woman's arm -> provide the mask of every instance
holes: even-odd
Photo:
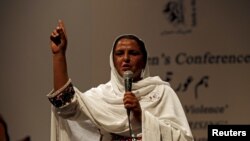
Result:
[[[62,20],[59,20],[56,29],[52,32],[50,37],[51,43],[51,48],[53,55],[53,72],[54,86],[54,90],[57,90],[63,86],[68,80],[69,79],[67,69],[66,53],[67,45],[67,38],[65,29],[64,24]]]

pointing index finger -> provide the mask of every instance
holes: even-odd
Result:
[[[59,27],[60,27],[64,30],[62,31],[65,31],[65,27],[64,24],[62,20],[60,20],[58,21]]]
[[[67,40],[67,38],[64,24],[62,20],[58,20],[58,27],[57,32],[58,30],[59,36],[60,36],[62,40]]]

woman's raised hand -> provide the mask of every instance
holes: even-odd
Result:
[[[55,28],[53,32],[52,32],[50,36],[51,44],[51,49],[53,54],[60,54],[60,53],[64,55],[66,51],[67,47],[67,38],[65,29],[64,24],[62,20],[59,20],[56,29]]]

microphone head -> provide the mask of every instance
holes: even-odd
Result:
[[[133,72],[131,71],[125,71],[123,75],[125,90],[126,92],[130,92],[132,89],[133,74]]]
[[[125,79],[129,79],[133,78],[133,72],[129,70],[127,71],[125,71],[123,75],[124,80]]]

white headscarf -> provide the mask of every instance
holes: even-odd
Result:
[[[93,122],[96,122],[99,128],[102,128],[107,131],[113,133],[119,133],[128,132],[129,129],[126,110],[123,103],[123,96],[125,92],[124,81],[122,77],[118,73],[114,66],[113,59],[113,49],[112,47],[110,55],[111,79],[108,83],[99,85],[97,88],[93,88],[81,95],[83,103],[87,107],[91,107],[91,109],[86,109],[85,113],[91,113],[88,115]],[[154,91],[158,85],[169,85],[168,83],[163,81],[158,77],[149,77],[149,71],[148,66],[146,63],[144,71],[142,74],[143,79],[133,84],[132,88],[132,92],[141,100],[149,95],[148,94]],[[141,105],[142,107],[151,105],[145,104],[147,105]]]
[[[143,123],[149,117],[155,117],[155,119],[159,120],[161,124],[167,124],[171,125],[171,128],[177,128],[182,131],[188,136],[192,136],[186,117],[181,104],[177,96],[167,82],[161,80],[159,76],[151,77],[149,75],[149,69],[146,63],[142,77],[143,79],[137,82],[132,84],[132,91],[140,101],[141,106],[143,111],[142,115],[143,119]],[[123,102],[123,96],[125,92],[123,78],[119,75],[114,66],[113,59],[113,47],[110,54],[111,79],[108,83],[99,86],[86,92],[86,93],[82,95],[82,98],[87,107],[92,107],[84,113],[90,113],[89,117],[100,128],[112,133],[117,133],[128,132],[128,122],[125,108]],[[145,132],[145,128],[151,128],[152,123],[148,124],[142,123],[144,130],[143,128],[143,132]],[[93,103],[96,103],[94,107]],[[146,115],[150,114],[150,116]]]

